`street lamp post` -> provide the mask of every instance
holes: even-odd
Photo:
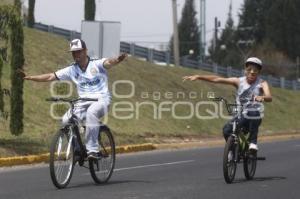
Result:
[[[179,66],[180,62],[179,53],[179,40],[178,33],[177,16],[177,0],[172,0],[173,20],[173,50],[175,66]]]
[[[205,23],[206,11],[206,4],[205,0],[200,0],[200,12],[199,14],[200,18],[199,22],[200,22],[199,28],[200,26],[199,37],[199,61],[202,62],[203,62],[205,55],[206,36],[206,27]]]

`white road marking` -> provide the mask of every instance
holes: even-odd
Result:
[[[130,167],[124,168],[114,169],[114,171],[120,171],[127,170],[138,169],[145,168],[154,167],[165,166],[170,165],[183,164],[193,162],[196,160],[187,160],[185,161],[181,161],[173,162],[165,163],[155,164],[145,165]]]
[[[196,160],[187,160],[185,161],[178,161],[174,162],[162,163],[155,164],[145,165],[137,166],[129,167],[114,169],[114,172],[128,170],[139,169],[146,168],[155,167],[166,166],[173,165],[184,164],[193,162]],[[86,173],[83,175],[90,175],[90,173]]]

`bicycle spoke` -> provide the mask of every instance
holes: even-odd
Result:
[[[56,187],[61,188],[65,187],[68,183],[71,177],[73,170],[73,153],[72,136],[70,136],[65,133],[60,131],[55,137],[54,137],[52,145],[51,143],[50,158],[50,168],[51,178],[53,182]]]
[[[115,157],[115,153],[113,137],[112,136],[108,129],[105,128],[104,130],[100,131],[99,136],[99,146],[100,156],[98,160],[97,159],[97,164],[91,164],[90,162],[91,169],[90,167],[91,174],[95,182],[98,183],[106,182],[110,177],[112,174],[114,166]]]

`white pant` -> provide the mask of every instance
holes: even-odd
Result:
[[[101,124],[99,120],[102,117],[108,112],[108,108],[110,101],[111,100],[104,100],[102,99],[96,102],[90,101],[82,102],[75,104],[74,113],[82,123],[85,119],[86,132],[85,134],[86,148],[88,152],[97,152],[99,151],[99,147],[98,138],[99,128]],[[62,120],[62,124],[63,126],[67,125],[69,120],[71,116],[71,110],[68,110],[64,115]]]

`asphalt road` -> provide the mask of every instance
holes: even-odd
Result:
[[[0,198],[3,199],[54,199],[58,198],[71,199],[77,198],[100,199],[109,199],[168,198],[189,199],[193,198],[216,199],[261,199],[296,199],[300,198],[300,140],[294,140],[290,141],[260,144],[260,156],[266,156],[267,160],[258,162],[256,177],[251,181],[246,181],[243,174],[243,169],[240,163],[235,182],[229,185],[224,182],[222,171],[222,162],[223,148],[203,148],[183,150],[158,151],[137,153],[117,156],[116,169],[109,183],[98,186],[94,184],[88,170],[77,166],[75,169],[73,177],[69,185],[66,189],[60,190],[56,189],[52,184],[49,173],[49,169],[47,165],[24,166],[6,169],[0,169]]]

